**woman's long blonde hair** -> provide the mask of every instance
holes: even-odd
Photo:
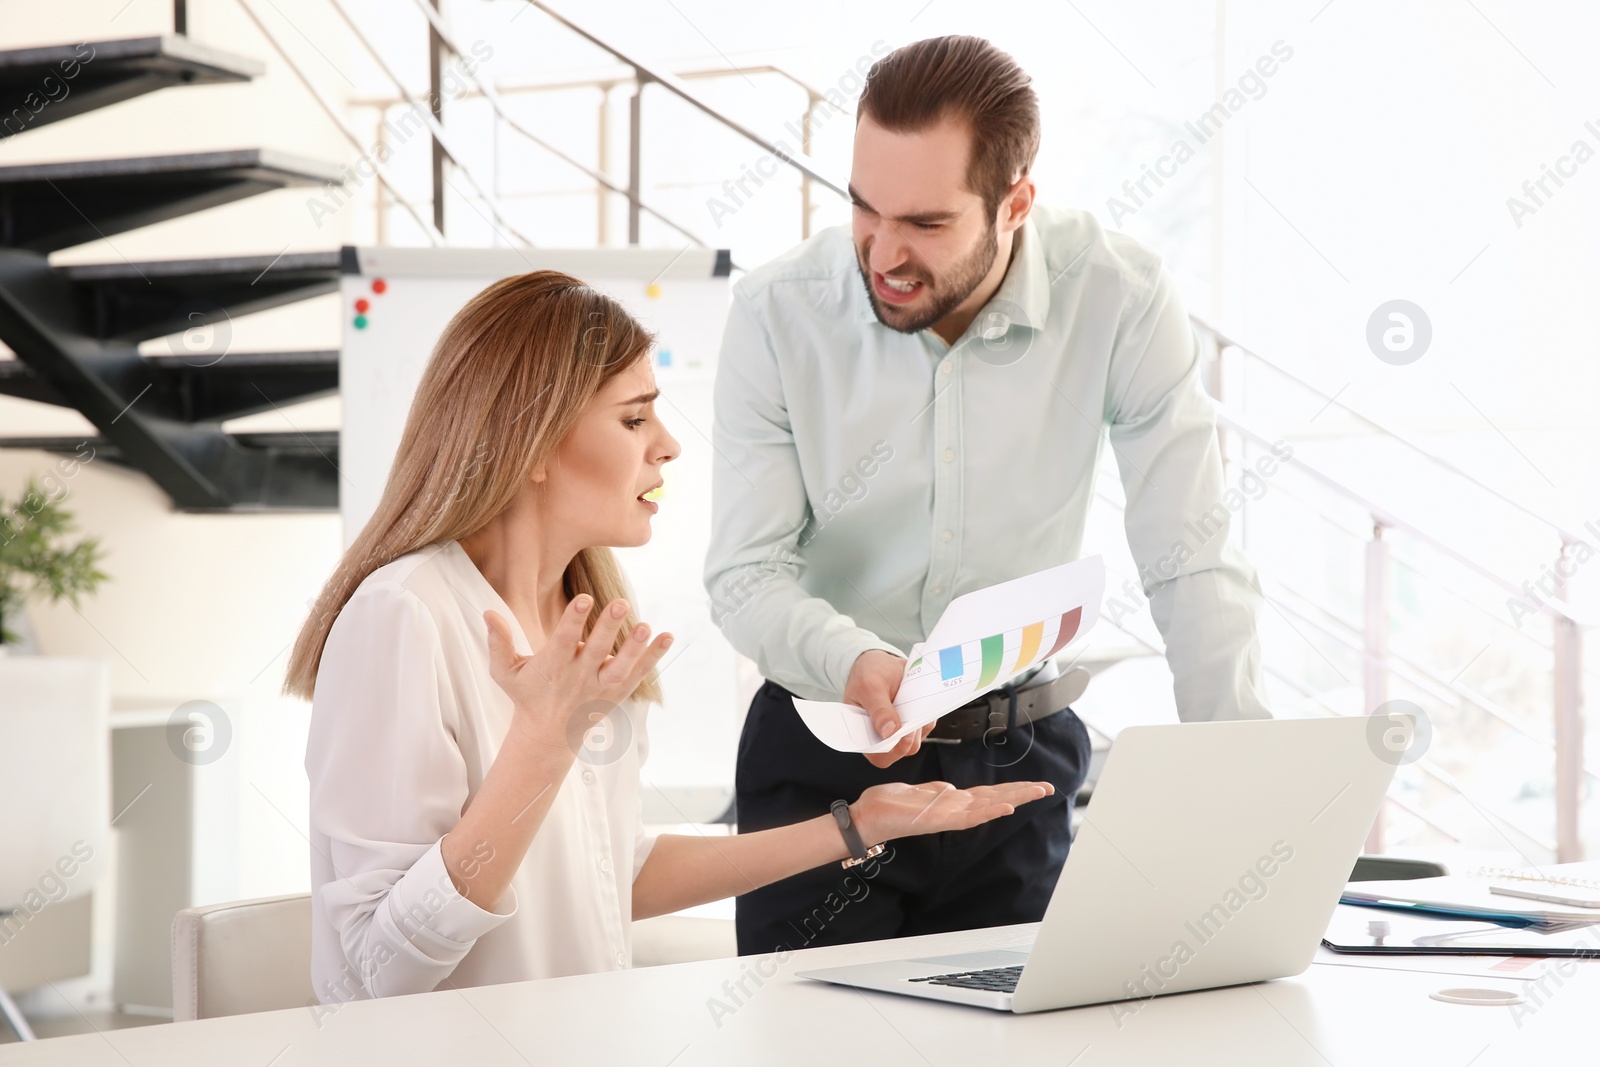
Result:
[[[370,572],[429,544],[458,540],[479,531],[511,504],[537,465],[547,462],[587,404],[616,374],[647,354],[654,338],[613,299],[558,271],[538,271],[498,281],[472,298],[446,326],[421,377],[383,495],[375,511],[322,590],[293,646],[283,692],[310,700],[327,637],[340,611]],[[593,547],[581,551],[564,572],[565,592],[570,598],[584,592],[594,598],[586,633],[608,602],[626,593],[622,574],[609,548]],[[634,693],[641,700],[659,700],[659,685],[653,674]],[[619,645],[636,622],[631,614],[617,634]]]

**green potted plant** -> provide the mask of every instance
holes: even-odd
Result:
[[[13,502],[0,497],[0,649],[20,638],[6,626],[9,618],[19,615],[26,600],[36,596],[52,601],[66,599],[76,607],[80,595],[92,591],[109,576],[97,569],[103,555],[97,538],[71,540],[70,534],[74,526],[71,514],[59,505],[66,492],[53,496],[45,491],[36,479],[30,478],[21,496]]]

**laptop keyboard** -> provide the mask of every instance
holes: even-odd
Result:
[[[909,979],[914,982],[927,982],[933,985],[938,985],[997,992],[1013,993],[1023,969],[1021,965],[1011,966]]]

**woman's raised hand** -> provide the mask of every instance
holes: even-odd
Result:
[[[585,642],[582,629],[593,600],[582,593],[569,604],[548,640],[531,657],[517,654],[509,623],[495,611],[486,611],[491,677],[512,699],[515,709],[514,726],[525,730],[531,741],[577,753],[570,733],[581,715],[578,735],[601,716],[626,701],[671,645],[673,635],[664,632],[651,642],[649,626],[638,622],[615,654],[610,653],[629,606],[621,598],[607,605]]]
[[[1012,813],[1023,804],[1052,795],[1056,791],[1049,782],[1022,781],[959,789],[946,782],[935,781],[924,783],[885,783],[868,788],[852,806],[852,819],[867,845],[891,839],[972,827]]]

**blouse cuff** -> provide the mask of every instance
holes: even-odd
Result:
[[[517,909],[515,889],[509,886],[494,910],[486,910],[459,893],[450,879],[442,854],[442,838],[423,854],[394,886],[387,899],[392,919],[409,942],[430,957],[460,955],[480,937],[499,926],[514,915]]]

